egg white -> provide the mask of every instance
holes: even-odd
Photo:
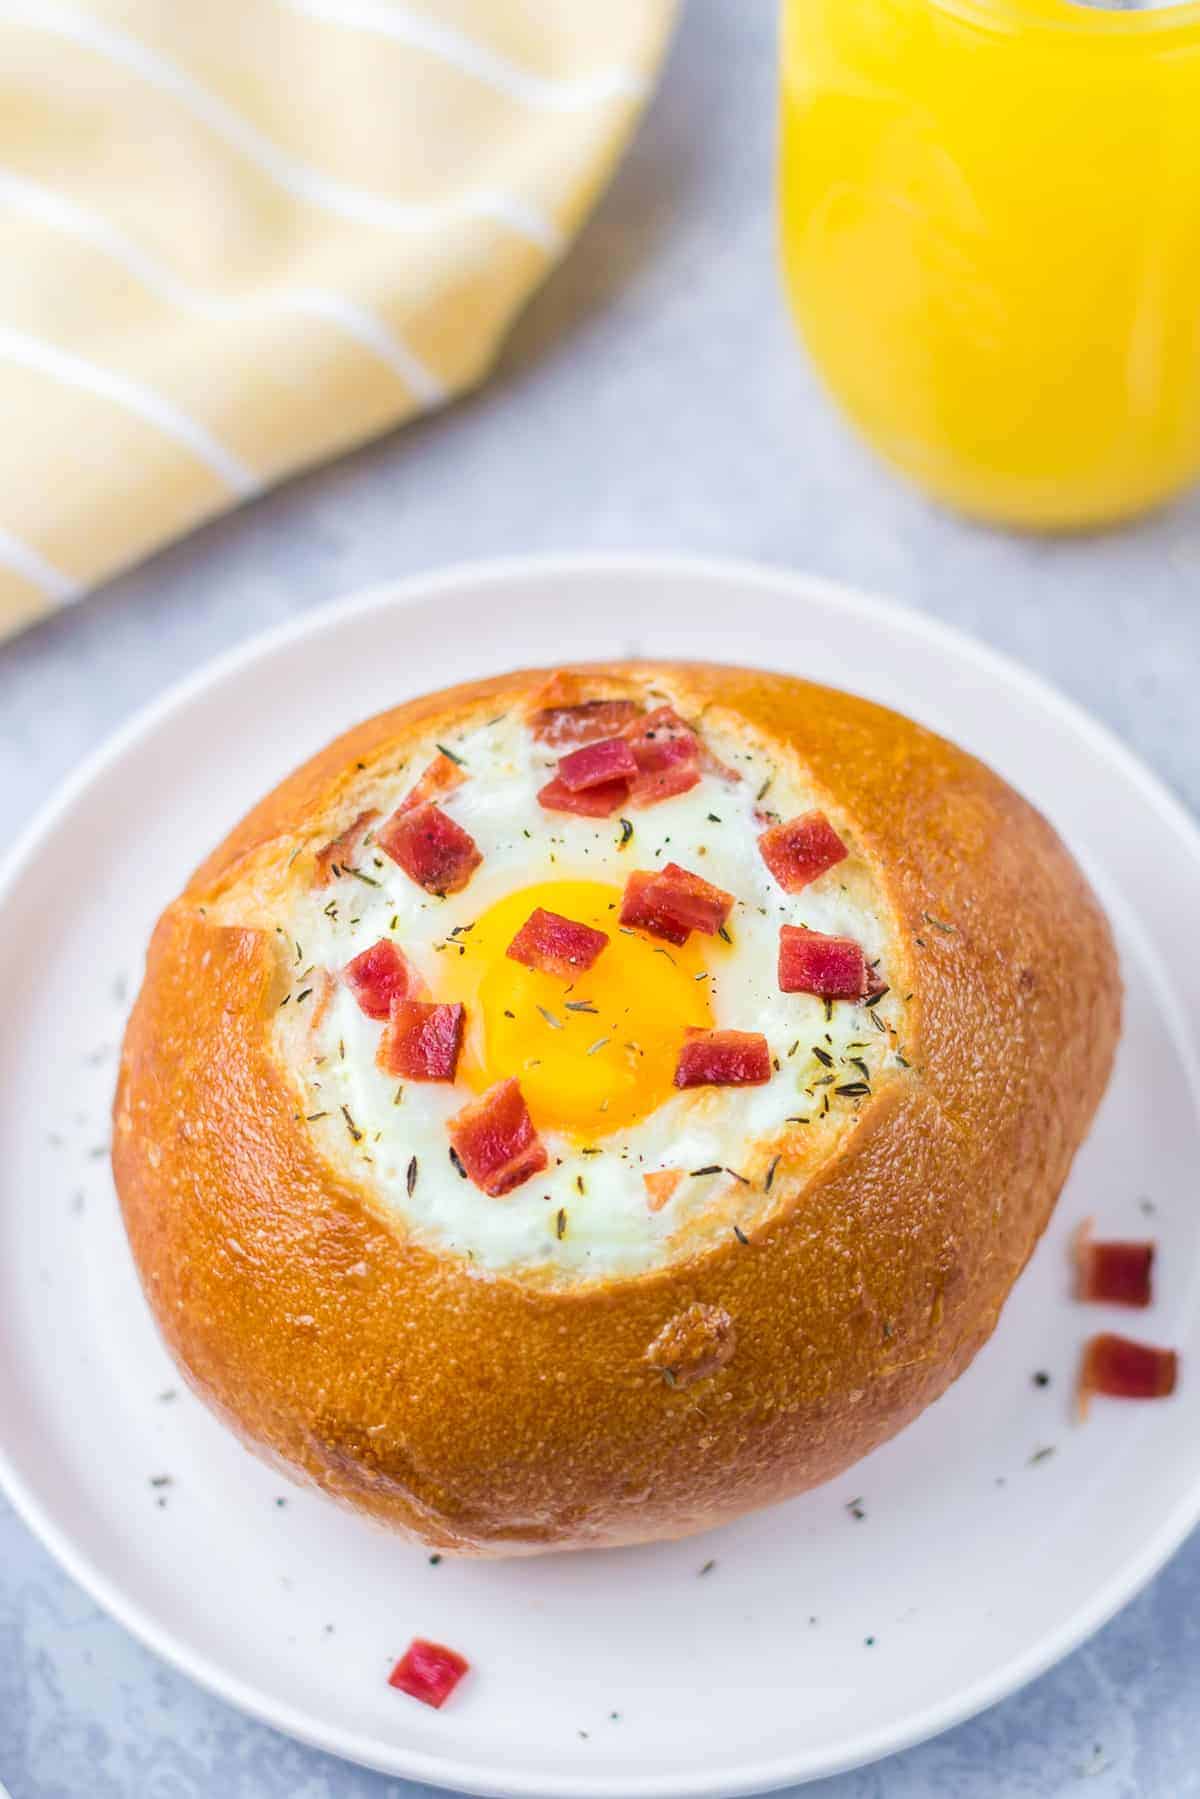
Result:
[[[856,938],[886,980],[897,935],[865,860],[854,855],[797,896],[781,891],[757,851],[762,806],[788,818],[820,804],[791,756],[753,738],[737,720],[709,715],[704,740],[742,779],[707,773],[690,792],[628,815],[635,829],[627,844],[618,818],[595,820],[543,811],[535,796],[552,774],[557,755],[535,741],[522,718],[511,714],[444,738],[468,779],[441,803],[475,840],[484,859],[464,891],[441,900],[426,893],[369,842],[351,872],[322,889],[292,892],[275,925],[292,978],[274,1030],[277,1050],[302,1097],[303,1114],[326,1156],[372,1189],[417,1241],[465,1259],[479,1274],[573,1282],[640,1273],[694,1251],[716,1232],[751,1228],[779,1200],[769,1176],[773,1157],[788,1138],[818,1157],[852,1121],[858,1101],[836,1089],[879,1077],[903,1051],[905,1003],[894,991],[873,1010],[778,991],[778,928],[786,922]],[[583,1145],[544,1131],[552,1166],[503,1199],[490,1198],[457,1172],[450,1158],[446,1121],[472,1097],[462,1084],[396,1083],[375,1064],[382,1025],[365,1017],[346,986],[339,984],[318,1029],[309,1026],[316,970],[337,971],[383,936],[398,942],[437,996],[440,958],[459,954],[450,933],[516,889],[551,880],[586,878],[622,887],[629,873],[675,861],[737,896],[729,927],[733,945],[710,984],[715,1026],[764,1033],[778,1068],[771,1082],[758,1088],[708,1088],[679,1093],[631,1126]],[[364,800],[388,815],[440,748],[431,740]],[[670,1202],[650,1211],[642,1175],[665,1167],[687,1171]]]

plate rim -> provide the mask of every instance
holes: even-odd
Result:
[[[73,1580],[142,1645],[212,1695],[243,1713],[311,1747],[388,1775],[501,1799],[720,1799],[771,1791],[862,1767],[932,1739],[1015,1693],[1085,1642],[1143,1589],[1200,1521],[1200,1484],[1179,1499],[1142,1548],[1053,1631],[960,1691],[860,1739],[853,1746],[778,1755],[737,1772],[697,1778],[670,1772],[630,1776],[524,1773],[505,1778],[482,1778],[478,1766],[401,1744],[389,1747],[353,1731],[314,1726],[307,1717],[194,1650],[97,1567],[47,1512],[0,1440],[0,1486],[19,1518]],[[1109,728],[1045,677],[914,604],[775,562],[690,554],[582,551],[468,559],[379,582],[310,608],[229,648],[170,685],[110,734],[54,789],[0,863],[0,906],[4,903],[63,814],[132,747],[152,735],[192,701],[262,659],[351,618],[417,605],[445,590],[519,583],[535,577],[689,578],[823,600],[835,608],[902,629],[1014,691],[1023,693],[1122,771],[1200,868],[1200,825],[1168,785]]]

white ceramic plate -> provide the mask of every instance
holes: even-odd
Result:
[[[297,1737],[383,1770],[481,1793],[569,1799],[751,1793],[862,1763],[934,1733],[1003,1696],[1072,1648],[1139,1588],[1178,1544],[1200,1513],[1200,1414],[1197,1210],[1199,959],[1191,952],[1200,905],[1200,837],[1181,810],[1111,737],[1025,673],[921,617],[813,580],[732,565],[593,559],[457,569],[316,614],[231,656],[158,703],[83,770],[21,845],[0,882],[0,1367],[0,1468],[13,1502],[71,1573],[146,1643],[214,1692]],[[1116,922],[1128,985],[1128,1022],[1116,1080],[1051,1227],[986,1350],[953,1391],[902,1436],[825,1490],[710,1535],[672,1546],[506,1564],[439,1564],[283,1483],[249,1457],[183,1390],[155,1334],[130,1264],[105,1159],[115,1044],[153,917],[233,819],[290,767],[351,721],[417,691],[506,666],[636,653],[763,663],[851,688],[908,711],[980,753],[1045,808],[1087,864]],[[1079,1345],[1090,1331],[1130,1321],[1068,1299],[1068,1234],[1087,1212],[1108,1232],[1154,1234],[1161,1246],[1157,1302],[1132,1331],[1183,1350],[1185,1377],[1177,1400],[1143,1407],[1100,1403],[1084,1429],[1070,1420]],[[477,1671],[441,1714],[387,1688],[388,1667],[415,1633],[460,1647]]]

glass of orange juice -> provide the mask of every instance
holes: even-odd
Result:
[[[781,228],[785,280],[797,319],[821,374],[852,419],[884,457],[938,498],[987,519],[1030,528],[1065,529],[1109,524],[1164,501],[1200,475],[1200,0],[1135,11],[1106,10],[1079,0],[783,0]]]

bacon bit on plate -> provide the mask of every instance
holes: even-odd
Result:
[[[341,868],[354,864],[368,829],[379,816],[378,809],[365,809],[344,830],[316,854],[316,870],[314,884],[319,887],[326,886]]]
[[[647,1192],[648,1209],[652,1212],[658,1212],[670,1201],[683,1178],[684,1171],[680,1169],[665,1169],[646,1173],[642,1176]]]
[[[450,1649],[423,1639],[414,1639],[389,1676],[388,1684],[429,1706],[439,1710],[468,1671],[470,1665],[464,1657]]]
[[[572,813],[589,817],[609,817],[626,804],[629,794],[629,783],[623,779],[573,792],[556,776],[537,793],[537,801],[545,810]]]
[[[1084,1220],[1076,1234],[1074,1245],[1077,1278],[1076,1297],[1082,1301],[1114,1304],[1138,1308],[1148,1307],[1152,1298],[1152,1272],[1155,1250],[1153,1242],[1129,1241],[1095,1241],[1091,1235],[1091,1220]]]
[[[639,771],[630,786],[629,802],[632,806],[646,807],[688,790],[700,781],[701,745],[696,733],[669,705],[656,708],[625,731]]]
[[[401,998],[394,1002],[380,1042],[377,1059],[379,1067],[390,1076],[411,1081],[450,1082],[454,1080],[464,1030],[465,1010],[462,1004],[434,1004]]]
[[[639,928],[676,945],[685,944],[693,929],[713,936],[725,925],[734,904],[734,896],[707,882],[697,875],[672,862],[657,872],[635,871],[627,880],[619,918],[621,924]]]
[[[447,795],[463,784],[467,777],[462,765],[457,763],[443,750],[439,748],[437,756],[427,767],[419,779],[400,804],[399,811],[406,812],[418,806]]]
[[[1167,1397],[1175,1392],[1178,1372],[1178,1357],[1175,1351],[1146,1345],[1111,1333],[1092,1336],[1085,1347],[1078,1388],[1078,1407],[1081,1418],[1086,1416],[1091,1398],[1097,1394],[1115,1398],[1152,1399]]]
[[[518,1082],[511,1078],[497,1084],[450,1119],[448,1125],[452,1146],[468,1176],[489,1196],[502,1197],[548,1166],[549,1157],[534,1127]]]
[[[356,957],[343,969],[343,979],[353,994],[362,1012],[370,1019],[383,1020],[388,1018],[394,1000],[414,997],[422,989],[420,978],[401,950],[390,939],[381,939]]]
[[[636,701],[624,699],[608,700],[595,699],[576,704],[546,706],[533,714],[530,721],[532,732],[537,741],[554,748],[584,744],[619,733],[642,714],[642,708]]]
[[[847,848],[825,815],[819,811],[812,811],[794,819],[771,826],[758,839],[761,854],[771,873],[785,891],[794,893],[802,890],[849,855]]]
[[[705,1085],[763,1085],[771,1079],[772,1065],[767,1041],[764,1035],[731,1030],[698,1031],[686,1041],[681,1050],[674,1078],[675,1087],[688,1088]]]
[[[559,758],[557,778],[572,793],[617,781],[630,780],[638,774],[638,766],[629,743],[623,737],[613,737],[589,743]]]
[[[863,999],[870,989],[871,978],[861,946],[853,939],[828,935],[800,927],[785,925],[780,928],[778,964],[778,985],[783,993],[805,993],[828,999]]]
[[[536,908],[511,942],[506,952],[507,957],[532,968],[569,979],[591,967],[610,940],[606,933],[542,908]]]
[[[380,849],[399,865],[414,882],[428,891],[440,894],[454,893],[465,887],[482,857],[473,839],[432,800],[406,810],[402,806],[377,832],[376,840]]]

